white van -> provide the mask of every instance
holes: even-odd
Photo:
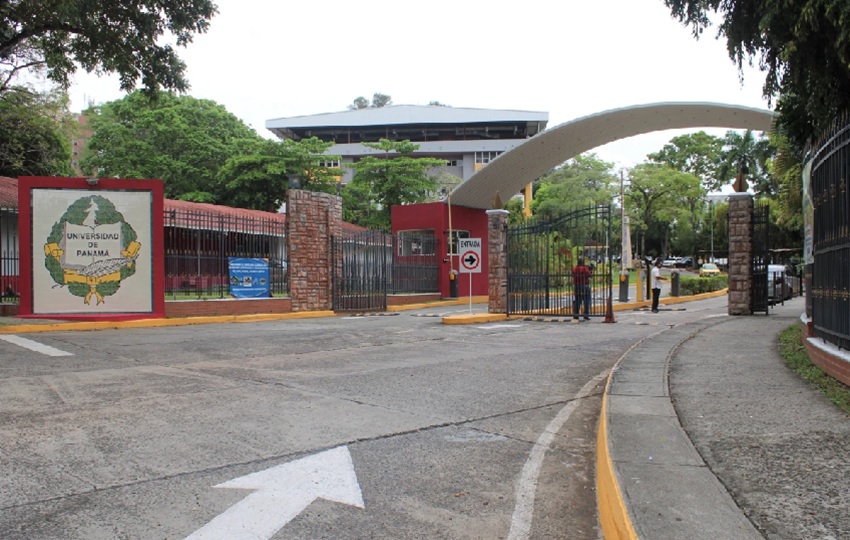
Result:
[[[785,265],[775,264],[768,264],[767,284],[768,288],[768,302],[773,304],[787,300],[792,298],[795,290],[799,292],[799,285],[792,282],[799,283],[799,278],[788,276]]]

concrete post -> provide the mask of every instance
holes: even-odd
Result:
[[[488,218],[488,270],[489,274],[488,301],[488,313],[507,313],[507,263],[506,259],[507,219],[509,211],[500,209],[486,210]]]
[[[752,291],[753,284],[752,269],[753,247],[753,219],[754,203],[752,195],[745,193],[738,193],[729,196],[729,247],[728,270],[729,280],[728,315],[752,315],[753,296]]]

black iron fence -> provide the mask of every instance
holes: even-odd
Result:
[[[850,349],[850,192],[848,184],[850,177],[850,116],[843,115],[812,151],[811,172],[811,192],[813,212],[813,234],[812,251],[814,258],[811,277],[811,312],[815,333],[825,340],[845,349]]]
[[[197,211],[167,210],[164,217],[165,275],[166,299],[224,298],[230,296],[229,269],[230,258],[267,259],[269,267],[269,288],[272,296],[287,295],[289,291],[285,242],[285,226],[282,220],[226,215],[217,215]]]
[[[388,294],[397,294],[438,293],[438,245],[433,231],[418,231],[402,232],[396,235],[378,231],[365,231],[332,238],[333,306],[334,311],[375,311],[386,310]]]
[[[164,215],[165,291],[167,299],[225,298],[230,296],[229,269],[230,258],[267,259],[269,267],[269,288],[272,296],[283,296],[289,293],[288,268],[285,241],[285,226],[283,220],[212,214],[201,211],[167,210]],[[368,289],[362,283],[370,283],[369,290],[374,287],[374,275],[379,276],[383,294],[438,293],[438,254],[441,249],[432,231],[414,231],[394,235],[368,232],[371,237],[364,252],[363,237],[358,240],[351,236],[344,240],[349,245],[345,248],[338,240],[338,249],[346,249],[347,272],[334,277],[348,281],[348,287],[362,292]],[[19,291],[18,213],[16,208],[0,208],[0,302],[18,303]]]
[[[612,262],[609,248],[611,236],[611,206],[599,206],[579,209],[554,219],[538,218],[507,228],[507,314],[527,314],[565,316],[602,317],[607,315],[612,293]],[[591,277],[575,274],[575,269],[580,259],[591,271]]]
[[[165,292],[168,299],[221,298],[230,297],[229,272],[229,257],[268,259],[269,266],[269,283],[272,296],[288,295],[288,280],[284,237],[285,229],[282,220],[269,220],[246,217],[214,215],[201,212],[169,210],[165,212],[164,222],[165,270]],[[17,304],[19,296],[19,242],[17,209],[0,208],[0,302]]]
[[[20,294],[19,281],[18,213],[16,208],[0,208],[0,303],[17,303]]]
[[[753,209],[752,220],[752,242],[753,250],[751,262],[752,280],[751,309],[753,313],[760,312],[768,313],[769,306],[768,268],[770,261],[770,234],[769,205],[757,203]]]

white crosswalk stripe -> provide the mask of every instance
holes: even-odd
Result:
[[[0,335],[0,340],[2,340],[27,349],[47,355],[56,357],[61,356],[73,356],[73,353],[68,352],[46,345],[37,342],[32,340],[15,335]]]

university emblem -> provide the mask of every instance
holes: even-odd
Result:
[[[135,231],[109,199],[99,195],[81,197],[69,206],[58,222],[53,225],[44,247],[45,257],[45,266],[54,282],[59,286],[66,287],[72,295],[84,298],[84,303],[89,304],[94,296],[97,305],[105,302],[104,298],[117,293],[123,280],[136,273],[136,259],[141,248]]]

